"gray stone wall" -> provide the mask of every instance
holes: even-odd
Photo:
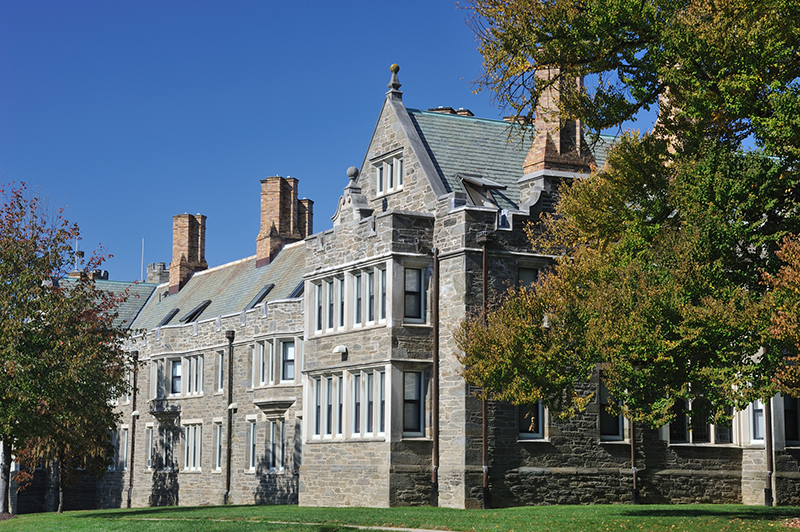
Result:
[[[234,402],[238,406],[233,417],[230,502],[236,504],[297,503],[302,393],[299,376],[303,350],[303,319],[302,300],[283,300],[260,305],[248,312],[184,325],[163,327],[134,339],[129,346],[130,351],[138,350],[142,365],[138,373],[138,388],[135,451],[128,461],[134,472],[131,498],[133,506],[222,504],[225,490],[226,450],[228,402],[227,398],[228,348],[225,331],[234,330]],[[154,388],[152,362],[190,356],[203,356],[203,392],[195,395],[168,396],[156,405],[152,400]],[[295,340],[295,382],[253,387],[253,358],[256,341]],[[105,477],[98,489],[98,507],[126,506],[130,469]],[[284,470],[271,470],[267,458],[269,422],[273,419],[282,419],[284,428]],[[203,425],[201,468],[187,469],[184,462],[187,422]],[[283,401],[293,405],[283,415],[270,417],[255,404],[265,401]],[[215,439],[215,423],[221,423],[223,434],[223,452],[221,469],[214,469]],[[164,431],[173,434],[172,469],[164,467],[162,456]],[[256,465],[249,469],[249,420],[256,420]],[[133,404],[129,401],[120,404],[123,427],[131,429]],[[224,385],[221,391],[217,385],[218,352],[225,353]],[[189,369],[184,361],[182,369],[185,393]],[[148,443],[148,428],[154,431],[152,455]],[[148,456],[152,456],[152,467],[147,467]],[[164,414],[165,410],[175,409],[174,414]],[[166,367],[163,376],[169,377]],[[276,347],[276,361],[280,358]]]

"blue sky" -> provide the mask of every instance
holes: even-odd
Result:
[[[496,118],[503,114],[492,105],[490,94],[472,94],[472,82],[480,73],[481,61],[473,34],[466,23],[469,13],[450,1],[227,2],[213,1],[80,1],[58,2],[5,0],[0,3],[0,183],[25,182],[48,198],[51,206],[66,206],[66,217],[82,228],[81,250],[93,250],[100,244],[114,257],[104,264],[112,279],[132,280],[140,277],[142,241],[145,237],[144,263],[171,261],[171,216],[186,212],[207,215],[206,259],[211,267],[254,254],[259,220],[259,180],[269,174],[298,177],[301,196],[315,200],[315,231],[327,229],[338,198],[347,182],[346,168],[361,163],[390,79],[389,65],[398,62],[405,105],[414,108],[445,106],[470,108],[477,116]]]
[[[470,109],[477,117],[500,118],[505,113],[494,107],[490,93],[472,93],[483,62],[468,22],[470,12],[450,0],[372,1],[361,0],[276,2],[272,1],[85,1],[1,0],[0,5],[0,183],[23,182],[48,200],[50,207],[65,207],[66,218],[79,224],[82,232],[81,251],[102,249],[113,256],[103,266],[116,281],[140,278],[144,237],[144,264],[171,261],[172,215],[199,212],[207,216],[206,259],[211,267],[254,254],[259,224],[259,179],[271,175],[298,177],[300,195],[315,200],[314,231],[329,229],[338,198],[347,182],[346,168],[361,164],[390,80],[390,64],[398,63],[406,107],[424,109],[441,106]]]

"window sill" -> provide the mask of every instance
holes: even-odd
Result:
[[[518,437],[517,442],[518,443],[550,443],[550,439],[548,438],[543,437],[539,438],[524,438]]]
[[[315,331],[313,335],[308,338],[331,337],[338,335],[350,333],[355,331],[359,331],[382,327],[386,327],[386,320],[380,320],[378,321],[369,323],[365,325],[361,324],[354,325],[348,328],[338,328],[334,330],[320,331]]]
[[[739,448],[739,446],[731,443],[720,443],[702,442],[698,443],[686,442],[677,442],[673,443],[671,442],[667,444],[670,447],[704,448]]]
[[[401,439],[405,441],[432,441],[432,438],[427,436],[421,435],[416,435],[412,433],[413,434],[403,434]]]
[[[197,469],[195,470],[189,470],[183,469],[185,470],[181,470],[178,472],[182,475],[197,475],[202,474],[202,470]]]
[[[612,439],[601,439],[597,441],[601,445],[630,445],[630,440],[628,439],[618,439],[620,440]]]

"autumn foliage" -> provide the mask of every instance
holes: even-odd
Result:
[[[41,462],[58,465],[61,486],[67,483],[78,466],[101,474],[113,453],[110,434],[118,419],[112,403],[121,394],[127,392],[125,378],[132,365],[122,345],[126,332],[114,325],[118,305],[127,295],[103,291],[88,275],[66,279],[66,274],[75,264],[75,252],[70,245],[78,235],[78,228],[65,220],[60,211],[48,212],[22,186],[1,191],[4,200],[0,222],[0,382],[0,439],[13,447],[21,463],[31,465]],[[82,265],[90,270],[99,266],[104,257],[94,254]],[[26,480],[24,468],[18,480]]]

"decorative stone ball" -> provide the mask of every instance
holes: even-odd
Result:
[[[390,68],[390,71],[395,74],[397,74],[398,73],[400,68],[398,64],[392,64]]]
[[[354,166],[352,166],[347,169],[347,176],[352,179],[356,178],[359,174],[359,169]]]

